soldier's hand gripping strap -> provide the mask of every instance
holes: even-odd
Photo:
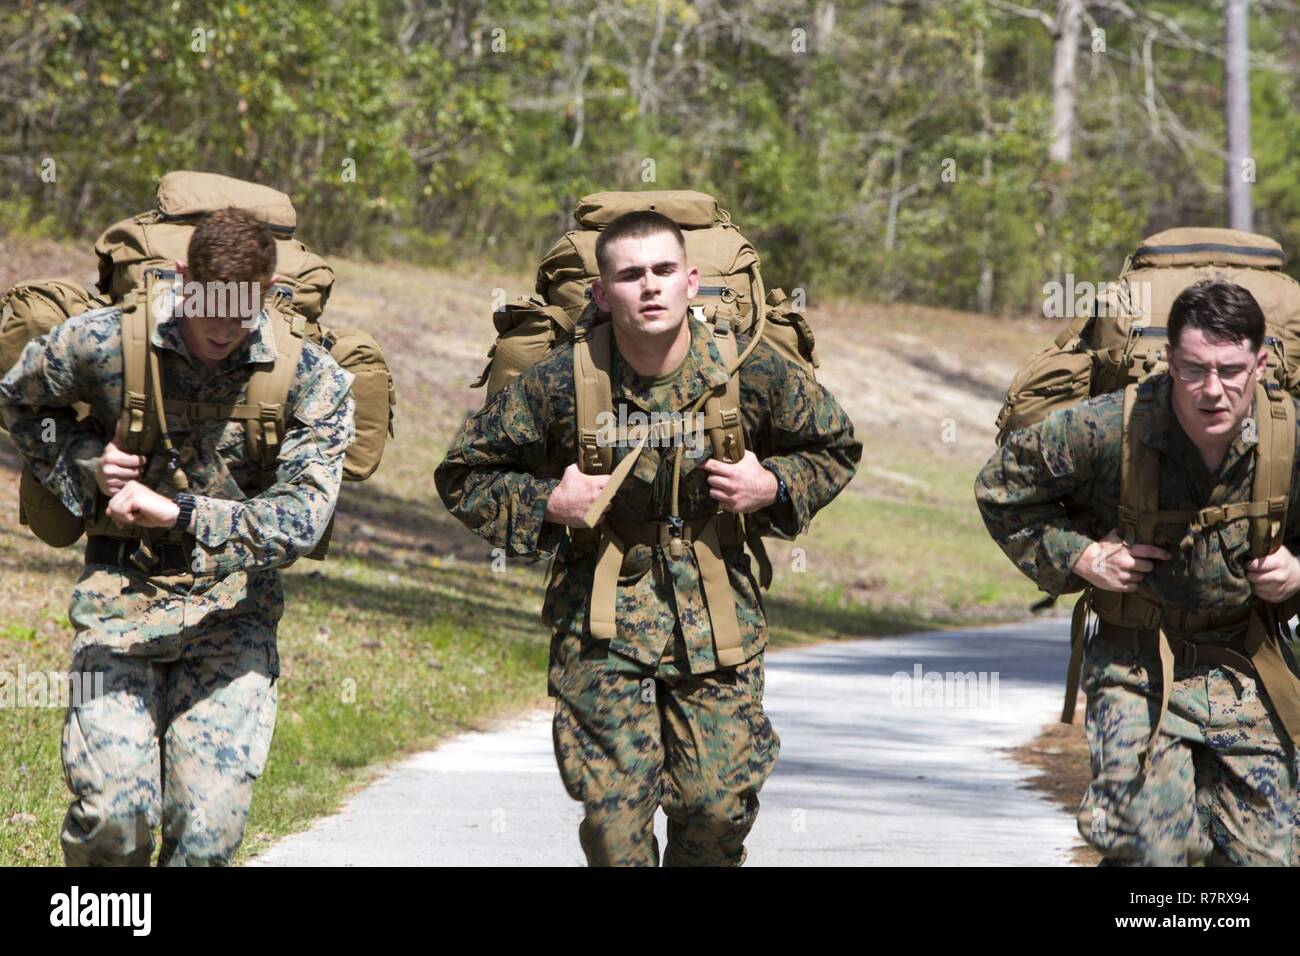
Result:
[[[585,473],[602,473],[588,470],[584,462],[587,452],[583,446],[591,445],[606,472],[612,459],[612,449],[599,447],[595,422],[599,411],[612,408],[612,395],[609,378],[611,325],[604,323],[579,334],[574,351],[579,430],[579,466]],[[627,454],[611,474],[610,480],[584,517],[585,526],[592,528],[598,523],[603,512],[631,470],[652,434],[660,434],[649,428],[636,446]],[[767,322],[760,311],[749,342],[733,363],[726,363],[728,377],[734,376],[757,345]],[[711,394],[707,392],[686,409],[687,415],[698,411]],[[598,398],[603,404],[594,404]],[[584,383],[594,383],[594,388]]]

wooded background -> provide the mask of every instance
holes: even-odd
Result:
[[[1086,0],[903,0],[853,3],[831,0],[502,0],[259,0],[249,3],[136,0],[49,2],[18,0],[0,14],[0,229],[90,237],[112,221],[151,206],[156,177],[172,168],[207,169],[264,182],[290,191],[300,211],[300,236],[319,251],[454,265],[483,260],[526,268],[565,227],[577,197],[599,189],[696,188],[716,194],[760,250],[769,284],[804,288],[810,300],[833,293],[1014,314],[1041,311],[1044,281],[1072,272],[1078,282],[1111,280],[1143,234],[1175,225],[1224,225],[1228,159],[1224,143],[1224,4]],[[1254,0],[1249,5],[1249,93],[1255,229],[1300,249],[1300,12],[1291,0]]]

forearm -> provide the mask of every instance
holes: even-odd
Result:
[[[222,575],[238,570],[253,571],[279,567],[311,552],[324,534],[334,511],[342,481],[345,452],[354,439],[354,401],[347,390],[352,380],[340,371],[314,383],[298,409],[309,424],[299,424],[289,430],[280,448],[274,484],[249,499],[232,500],[196,495],[192,529],[197,542],[193,566],[196,573]]]
[[[503,548],[509,556],[527,557],[554,552],[564,534],[563,527],[546,518],[548,499],[560,480],[538,478],[530,474],[481,465],[473,468],[450,456],[435,472],[435,484],[450,513],[470,530],[493,546]]]
[[[343,459],[310,463],[292,481],[278,483],[256,496],[239,501],[194,495],[195,503],[190,528],[198,544],[193,567],[196,573],[220,576],[236,571],[258,571],[282,566],[312,551],[322,536],[333,514],[342,477]]]
[[[96,469],[106,443],[93,421],[78,422],[71,409],[55,408],[16,411],[10,406],[4,409],[4,419],[11,438],[23,460],[37,480],[60,500],[72,514],[88,519],[94,515],[98,492]]]
[[[994,480],[987,465],[976,481],[976,500],[986,528],[993,539],[1018,568],[1049,594],[1054,596],[1083,588],[1084,581],[1072,573],[1074,565],[1093,540],[1077,527],[1063,503],[1058,500],[1037,500],[1038,494],[1019,485],[1009,489],[1007,482]]]

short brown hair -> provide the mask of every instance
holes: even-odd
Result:
[[[276,264],[275,241],[268,227],[247,210],[233,206],[203,215],[198,221],[187,248],[187,266],[191,279],[200,282],[266,282],[273,276]]]
[[[639,210],[622,214],[613,220],[600,234],[595,245],[595,254],[599,272],[603,275],[610,265],[607,248],[610,243],[627,238],[644,238],[654,234],[667,233],[674,235],[685,257],[685,242],[681,230],[673,220],[661,213],[651,210]]]
[[[1176,347],[1185,328],[1198,328],[1212,341],[1230,343],[1247,342],[1251,351],[1258,351],[1266,335],[1265,317],[1256,299],[1246,288],[1227,281],[1206,279],[1187,288],[1173,301],[1166,324],[1168,341],[1172,347]]]

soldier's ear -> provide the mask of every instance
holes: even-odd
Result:
[[[591,287],[593,298],[598,308],[603,312],[608,312],[610,311],[602,280],[598,277],[593,282]]]

